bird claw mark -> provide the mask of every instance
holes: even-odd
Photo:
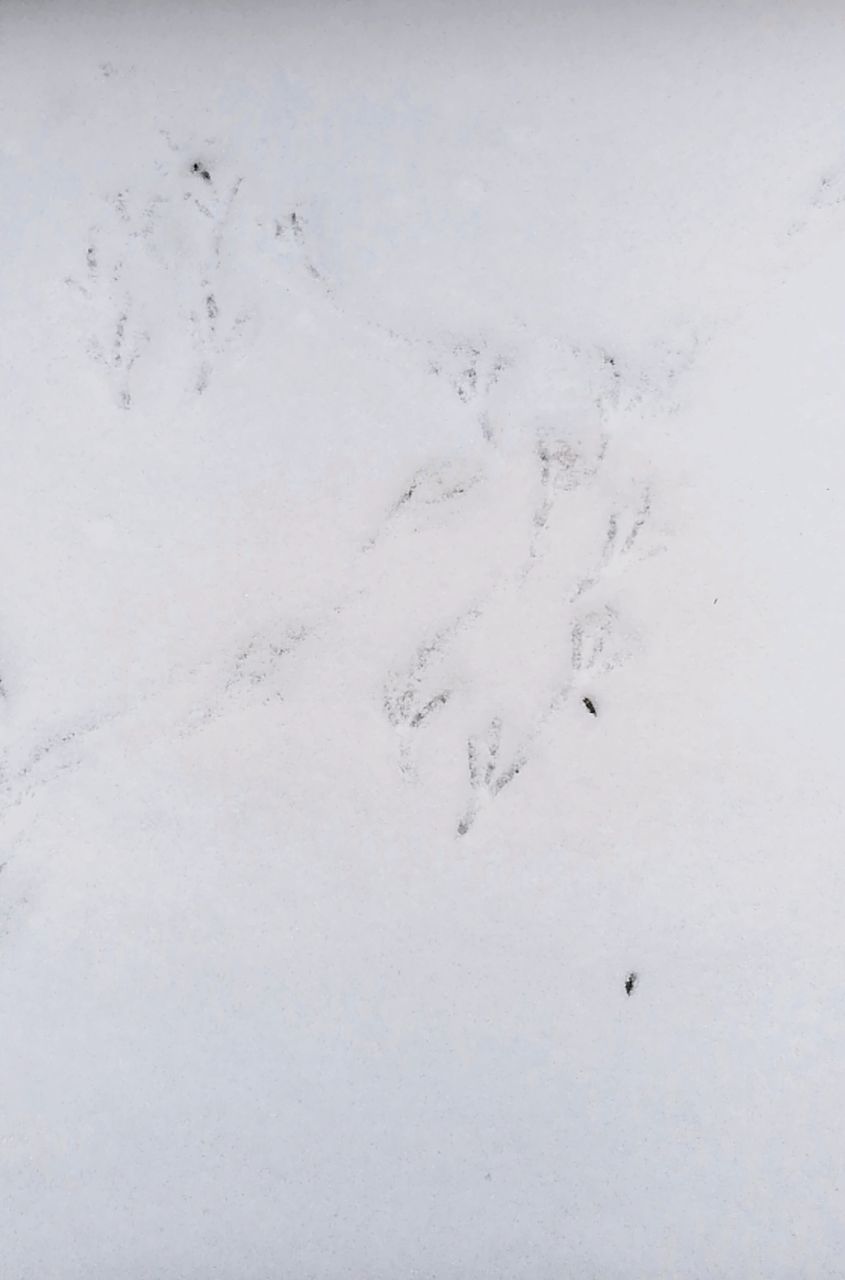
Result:
[[[431,372],[437,375],[445,373],[459,399],[464,403],[469,402],[476,395],[478,384],[478,363],[481,353],[479,349],[468,343],[459,343],[452,347],[448,361],[452,369],[446,368],[446,362],[433,361],[430,366]]]
[[[410,733],[421,728],[436,711],[447,704],[453,693],[448,689],[443,689],[427,698],[420,687],[428,663],[424,650],[418,652],[417,663],[402,675],[393,673],[386,679],[383,692],[383,707],[389,722],[399,734],[400,748],[400,770],[405,777],[412,775]]]
[[[614,665],[612,661],[608,663],[607,652],[617,624],[616,614],[608,605],[603,608],[589,612],[573,623],[570,633],[571,653],[571,667],[574,672],[585,674],[598,670],[605,670]]]
[[[432,694],[424,690],[424,683],[428,680],[432,666],[444,659],[449,642],[468,621],[477,618],[479,610],[472,607],[417,648],[411,661],[403,670],[390,672],[384,682],[382,696],[383,709],[388,721],[398,732],[400,739],[400,767],[405,776],[411,773],[409,735],[424,725],[439,709],[447,704],[453,696],[453,689],[442,687]]]
[[[606,453],[608,437],[602,433],[593,449],[585,448],[583,444],[570,438],[551,438],[542,435],[537,442],[537,454],[540,467],[541,483],[548,490],[572,491],[595,477]]]
[[[643,493],[639,507],[635,514],[629,531],[622,546],[622,553],[629,553],[651,513],[651,496],[650,491],[647,487]]]
[[[603,433],[590,446],[572,437],[550,437],[546,432],[537,436],[535,450],[539,469],[540,497],[532,516],[532,534],[529,549],[529,563],[540,554],[541,539],[550,523],[559,492],[571,492],[595,479],[604,459],[609,437]]]
[[[304,239],[304,230],[302,216],[294,209],[284,221],[275,220],[275,236],[280,239],[290,237],[301,245]]]
[[[279,686],[279,670],[284,660],[293,655],[305,640],[312,634],[313,628],[300,625],[283,629],[277,638],[271,638],[265,633],[255,634],[244,643],[226,663],[222,670],[218,668],[212,676],[211,689],[206,685],[204,692],[179,722],[179,734],[189,736],[217,720],[233,702],[242,706],[256,697],[266,706],[283,700],[283,691]]]
[[[494,717],[483,734],[471,736],[467,740],[467,764],[471,793],[470,801],[457,826],[457,836],[463,836],[472,828],[483,802],[492,800],[502,792],[522,770],[526,762],[525,753],[520,751],[504,769],[499,767],[502,731],[501,717]]]
[[[462,496],[478,483],[481,477],[477,474],[464,475],[453,466],[447,465],[424,467],[416,472],[410,483],[393,506],[390,514],[395,515],[405,506],[413,500],[428,505],[432,505]]]
[[[602,553],[601,568],[607,568],[613,561],[629,555],[651,515],[652,501],[650,488],[646,487],[643,491],[638,506],[620,516],[613,512],[609,518],[604,547]]]
[[[8,762],[0,765],[0,785],[5,793],[3,808],[19,805],[29,795],[38,788],[52,781],[58,774],[78,766],[81,759],[76,748],[115,716],[111,714],[104,714],[99,717],[86,720],[71,728],[56,730],[36,744],[16,768]]]
[[[442,376],[446,378],[458,399],[464,404],[469,404],[480,398],[484,399],[509,365],[509,360],[503,355],[487,356],[485,342],[476,343],[464,340],[456,343],[449,348],[448,352],[429,361],[429,372],[436,376]]]
[[[232,671],[224,686],[224,692],[231,693],[239,688],[263,686],[276,672],[281,660],[295,651],[310,632],[304,627],[293,627],[284,632],[280,640],[272,640],[262,635],[254,636],[236,653]]]
[[[502,374],[509,368],[511,363],[510,359],[502,355],[495,357],[489,372],[487,376],[485,390],[490,391],[498,382]]]
[[[130,408],[132,399],[129,384],[129,374],[140,356],[144,344],[149,342],[149,333],[140,329],[130,321],[130,298],[126,296],[116,318],[107,348],[95,334],[90,337],[86,347],[90,357],[105,368],[109,380],[113,383],[118,402],[124,408]],[[113,281],[119,281],[122,263],[118,263],[113,273]],[[91,272],[93,281],[97,282],[97,267],[95,258]],[[90,291],[78,286],[86,298],[92,297]],[[90,265],[92,250],[89,246],[88,257]]]
[[[97,363],[103,366],[120,406],[125,409],[131,407],[132,399],[129,382],[130,372],[140,356],[144,345],[149,341],[149,334],[133,318],[134,311],[130,291],[123,286],[124,262],[122,256],[115,259],[110,268],[103,261],[99,245],[101,227],[93,227],[85,251],[85,265],[89,287],[76,286],[88,301],[95,301],[95,291],[100,291],[110,305],[116,306],[116,314],[112,323],[102,336],[95,334],[89,336],[86,346],[89,356]],[[127,204],[128,191],[121,191],[107,201],[120,223],[131,225],[132,220]]]
[[[308,248],[305,219],[299,210],[294,209],[282,219],[274,218],[274,239],[291,248],[302,267],[310,278],[319,284],[325,296],[333,301],[335,291],[323,272],[317,267]]]
[[[215,356],[222,354],[243,325],[242,315],[224,326],[220,294],[215,285],[235,201],[243,180],[238,177],[227,190],[214,181],[207,161],[198,158],[186,161],[174,172],[171,162],[154,161],[156,174],[198,178],[203,198],[197,193],[197,182],[188,183],[190,190],[152,195],[145,201],[127,187],[106,198],[109,222],[98,223],[90,228],[84,250],[83,285],[68,276],[67,280],[91,305],[91,316],[97,330],[85,342],[90,356],[105,367],[121,404],[127,408],[132,402],[128,373],[151,337],[147,326],[162,324],[162,314],[152,315],[154,290],[141,283],[137,296],[133,296],[132,281],[142,281],[152,268],[167,276],[167,288],[174,279],[181,285],[189,305],[178,305],[176,313],[180,326],[186,322],[203,369],[191,381],[200,394],[208,384]],[[181,152],[166,131],[160,131],[171,151]],[[110,238],[117,247],[117,254],[103,252]]]
[[[520,755],[500,774],[491,782],[491,794],[495,796],[499,794],[504,788],[510,784],[521,771],[525,763],[525,759]]]
[[[839,168],[823,174],[819,181],[811,203],[812,209],[833,209],[845,202],[845,170]]]
[[[481,473],[468,473],[455,463],[446,463],[441,465],[420,468],[390,508],[384,525],[363,544],[362,550],[369,552],[380,542],[394,520],[404,509],[419,505],[429,508],[464,496],[482,480]]]
[[[451,695],[451,691],[442,691],[426,702],[423,707],[413,714],[408,722],[410,728],[415,729],[421,726],[431,713],[441,706],[445,705],[448,701]]]

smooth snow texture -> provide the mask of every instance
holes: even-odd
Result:
[[[8,0],[0,14],[0,393],[0,1272],[5,1280],[336,1280],[845,1276],[841,1205],[845,883],[841,828],[845,341],[845,21],[832,4],[579,4],[55,5]]]

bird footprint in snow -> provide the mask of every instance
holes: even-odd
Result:
[[[499,761],[501,746],[502,720],[495,716],[484,733],[470,737],[467,744],[467,760],[470,785],[472,793],[469,804],[457,827],[457,834],[461,836],[466,834],[474,823],[482,804],[495,798],[519,774],[525,763],[523,753],[519,753],[503,768]]]

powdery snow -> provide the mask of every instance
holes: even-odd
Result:
[[[845,24],[832,4],[424,4],[59,5],[7,0],[0,18],[0,432],[0,1273],[9,1280],[337,1280],[845,1277],[841,1200],[845,910],[841,817],[845,361]]]

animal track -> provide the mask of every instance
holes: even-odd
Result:
[[[468,472],[457,463],[446,462],[440,465],[421,468],[415,473],[407,487],[402,491],[388,512],[386,522],[363,546],[363,550],[370,551],[378,544],[391,524],[404,510],[419,506],[430,507],[463,497],[483,479],[479,472]]]
[[[468,474],[457,465],[447,463],[442,465],[423,468],[416,473],[407,489],[402,493],[392,509],[391,515],[398,513],[403,507],[412,502],[430,505],[444,502],[462,496],[478,483],[481,478],[477,472]]]
[[[571,646],[571,665],[574,672],[584,675],[599,671],[611,670],[615,663],[611,646],[617,627],[616,614],[608,605],[601,609],[591,611],[573,623],[570,634]]]
[[[502,720],[495,716],[483,734],[469,737],[467,744],[467,763],[471,793],[469,804],[457,826],[457,835],[462,836],[468,833],[475,821],[482,803],[496,798],[514,779],[521,771],[526,762],[525,755],[519,751],[503,769],[499,764],[502,730]]]
[[[609,519],[605,544],[602,555],[602,566],[606,567],[614,560],[618,560],[630,553],[651,515],[651,495],[650,488],[646,487],[643,491],[638,505],[620,515],[612,514]]]
[[[447,378],[459,399],[465,403],[473,399],[477,393],[479,376],[478,365],[481,353],[478,348],[467,342],[460,342],[453,346],[447,356],[440,359],[432,360],[429,367],[431,372],[438,376],[442,375]]]
[[[481,432],[489,450],[472,441],[481,460],[477,470],[461,456],[418,469],[390,506],[381,530],[395,520],[412,534],[424,520],[474,518],[490,493],[516,531],[514,538],[477,536],[484,585],[473,598],[483,600],[419,647],[406,667],[389,672],[383,683],[383,711],[398,735],[401,773],[410,778],[415,736],[451,703],[445,723],[456,722],[454,656],[449,646],[459,628],[479,625],[472,638],[483,665],[488,651],[505,653],[514,619],[528,631],[546,626],[559,670],[537,676],[528,713],[532,728],[508,763],[501,764],[502,719],[494,716],[483,733],[466,737],[470,798],[457,834],[469,832],[482,806],[496,797],[526,767],[528,749],[554,713],[577,691],[589,713],[596,715],[592,681],[624,657],[619,618],[594,590],[638,554],[653,510],[650,488],[630,489],[629,477],[613,492],[613,465],[608,459],[613,410],[623,400],[625,384],[618,357],[595,348],[581,351],[559,342],[533,362],[528,342],[503,350],[477,335],[446,343],[406,338],[365,317],[352,315],[353,324],[413,351],[419,368],[428,367],[466,411],[451,403],[457,421]],[[202,159],[182,154],[172,143],[174,192],[144,200],[131,190],[119,191],[108,207],[109,227],[97,226],[79,248],[81,283],[71,282],[90,303],[91,353],[106,370],[121,403],[130,407],[137,369],[149,343],[154,309],[129,285],[152,266],[163,273],[176,301],[176,322],[188,340],[189,384],[204,393],[219,359],[251,318],[231,295],[233,272],[225,270],[244,211],[240,180],[230,183]],[[215,678],[217,702],[255,690],[262,696],[279,696],[273,681],[280,663],[305,634],[303,630],[275,640],[259,634],[248,640]],[[277,261],[288,255],[295,276],[303,273],[317,282],[334,314],[346,315],[312,258],[309,227],[298,208],[275,220],[256,218]],[[562,518],[570,508],[576,524],[594,496],[600,505],[596,526],[582,520],[568,562],[564,544],[571,531]],[[489,701],[514,720],[494,688]],[[305,285],[311,304],[317,289]],[[526,563],[537,563],[528,581]]]
[[[540,498],[532,517],[532,535],[529,550],[529,559],[534,560],[540,553],[540,547],[561,494],[566,495],[592,482],[598,474],[606,455],[609,439],[605,432],[595,434],[591,440],[586,432],[583,438],[576,433],[552,435],[547,431],[538,434],[535,448],[539,471]]]
[[[0,762],[0,791],[4,795],[0,812],[21,804],[25,798],[41,787],[51,782],[60,774],[79,765],[81,758],[78,749],[81,744],[114,719],[113,713],[105,713],[67,728],[58,728],[42,738],[16,763],[7,755]]]
[[[432,664],[442,659],[444,643],[454,631],[454,627],[441,631],[430,641],[418,648],[412,661],[404,672],[391,672],[385,680],[383,694],[383,706],[388,719],[399,734],[400,770],[405,778],[413,777],[410,734],[418,729],[440,708],[446,705],[452,695],[451,689],[443,687],[432,693],[424,690],[424,681]]]
[[[502,354],[489,355],[483,342],[462,341],[453,345],[445,354],[437,356],[429,361],[429,371],[436,376],[443,377],[448,381],[457,397],[465,405],[484,400],[508,366],[509,360]],[[483,407],[479,418],[484,438],[492,440],[492,431],[485,411]]]
[[[178,339],[168,345],[177,352],[181,333],[161,333],[162,327],[174,324],[193,340],[198,371],[191,380],[199,393],[207,387],[215,362],[242,333],[253,312],[223,304],[218,280],[224,248],[242,179],[216,192],[208,165],[196,159],[181,172],[181,194],[171,189],[180,177],[168,165],[157,163],[156,168],[171,188],[170,194],[158,192],[146,199],[133,189],[125,188],[106,200],[106,216],[93,226],[85,248],[82,280],[68,276],[65,282],[86,300],[91,330],[86,345],[90,357],[105,370],[118,402],[127,410],[133,403],[133,371],[152,340]],[[200,178],[203,198],[198,194],[195,182],[184,189],[187,174]],[[161,295],[172,300],[169,309],[161,306]],[[168,147],[178,154],[180,149],[167,137]]]
[[[804,213],[797,216],[786,226],[786,237],[791,238],[805,233],[823,217],[840,214],[841,207],[845,202],[845,167],[840,163],[836,163],[821,174],[809,199]]]
[[[290,238],[301,246],[304,241],[304,231],[301,216],[294,210],[283,220],[275,219],[275,235],[277,239],[284,240]]]
[[[224,687],[226,694],[246,685],[255,688],[268,682],[276,672],[281,660],[293,652],[309,634],[308,629],[301,627],[290,629],[278,642],[261,635],[255,636],[241,649],[236,653],[231,674],[227,679]]]
[[[289,250],[293,251],[307,275],[319,285],[325,297],[334,302],[334,290],[322,271],[316,266],[308,246],[306,236],[306,225],[302,215],[296,209],[284,218],[274,220],[274,238]]]
[[[474,824],[482,807],[498,795],[529,762],[533,746],[575,692],[589,716],[599,715],[594,688],[584,688],[625,660],[629,651],[617,612],[608,602],[591,606],[587,600],[612,570],[620,569],[639,546],[652,513],[652,496],[649,484],[628,496],[616,489],[616,496],[605,497],[611,486],[605,478],[600,488],[597,482],[608,459],[611,434],[603,425],[604,404],[618,394],[619,371],[612,356],[591,357],[595,375],[590,392],[599,405],[583,400],[585,423],[581,428],[576,412],[563,403],[563,426],[544,424],[527,434],[525,448],[531,450],[541,491],[539,504],[533,509],[528,559],[504,568],[465,621],[473,625],[473,649],[463,659],[471,673],[476,653],[484,668],[485,650],[506,652],[501,639],[519,618],[530,632],[533,617],[543,626],[564,624],[570,652],[562,655],[561,669],[544,692],[526,680],[527,710],[533,722],[506,768],[499,765],[503,722],[496,716],[483,735],[469,736],[467,748],[470,796],[456,833],[464,836]],[[400,735],[400,768],[409,776],[412,733],[448,700],[455,679],[442,680],[439,689],[426,673],[435,656],[441,657],[448,644],[443,634],[431,646],[422,646],[410,671],[400,677],[394,674],[385,686],[385,712]],[[584,543],[586,576],[570,578],[571,584],[548,612],[556,567],[572,575],[571,556],[561,545],[562,524],[552,524],[552,513],[586,488],[592,488],[608,513]],[[455,468],[436,467],[419,470],[391,508],[390,519],[415,505],[431,506],[463,493],[466,487]],[[475,485],[486,486],[490,475],[485,471],[472,478]],[[480,344],[458,351],[475,360]],[[476,506],[486,500],[483,486]]]
[[[544,438],[538,439],[537,452],[540,465],[541,482],[546,490],[569,492],[594,478],[603,459],[607,448],[607,437],[603,435],[599,439],[597,448],[592,452],[581,444],[566,438],[552,439]]]

